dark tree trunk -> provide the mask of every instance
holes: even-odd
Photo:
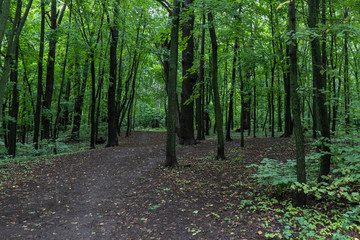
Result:
[[[297,181],[300,183],[306,183],[305,159],[304,142],[304,138],[301,121],[300,105],[299,98],[297,92],[297,44],[294,36],[296,32],[296,19],[295,14],[296,10],[295,5],[295,0],[290,0],[289,7],[289,24],[290,38],[293,41],[288,45],[289,49],[290,63],[290,86],[291,92],[292,110],[294,121],[294,128],[296,144],[297,166]],[[296,196],[296,203],[298,206],[302,206],[306,205],[306,195],[302,189],[297,189]]]
[[[326,101],[326,75],[321,72],[322,62],[321,50],[319,37],[315,36],[311,41],[311,46],[313,69],[313,80],[315,84],[316,99],[317,103],[316,105],[319,116],[319,126],[321,133],[322,138],[320,146],[321,150],[323,154],[320,161],[319,181],[323,181],[322,176],[328,175],[330,171],[330,151],[329,147],[330,141],[330,134],[328,114],[327,110]],[[310,28],[315,29],[318,23],[319,5],[319,0],[310,0],[308,3],[309,14],[308,23]],[[314,116],[316,113],[314,110]]]
[[[241,137],[240,142],[241,140],[240,146],[243,147],[244,147],[244,125],[245,121],[244,120],[245,116],[244,96],[245,98],[244,89],[244,80],[242,76],[241,64],[240,66],[239,64],[239,68],[240,86],[241,104],[240,122],[240,133]]]
[[[71,136],[72,140],[79,140],[80,129],[82,113],[83,103],[86,87],[88,75],[89,65],[89,60],[87,59],[86,58],[83,69],[83,74],[80,78],[77,85],[76,96],[74,106],[73,123],[72,134]]]
[[[57,104],[57,109],[54,126],[53,131],[53,142],[56,142],[57,134],[59,125],[61,118],[61,113],[62,111],[61,106],[63,91],[66,81],[66,75],[67,61],[69,45],[70,34],[69,30],[67,34],[67,39],[66,43],[64,60],[62,68],[60,91],[59,92]],[[69,23],[71,24],[72,9],[72,2],[70,2],[70,4]],[[56,153],[57,155],[57,148],[55,143],[53,151],[55,155]]]
[[[101,63],[99,63],[99,69],[101,69],[101,73],[99,75],[98,84],[97,97],[96,95],[97,101],[96,115],[95,122],[95,138],[97,142],[98,138],[98,128],[99,124],[100,112],[102,92],[102,88],[104,77],[103,77],[105,73],[105,68],[103,65],[101,68]]]
[[[282,126],[282,107],[281,94],[279,90],[277,99],[278,105],[277,103],[278,107],[278,131],[281,132],[283,131]],[[280,86],[280,78],[278,75],[278,78],[277,85]]]
[[[193,92],[197,77],[195,72],[193,68],[194,64],[194,39],[193,35],[194,27],[195,16],[193,10],[189,10],[193,1],[194,0],[185,0],[183,3],[183,7],[184,21],[182,21],[182,39],[186,47],[182,52],[182,72],[183,80],[182,84],[181,101],[180,123],[179,136],[179,143],[183,145],[192,145],[196,143],[194,136],[194,100]]]
[[[92,49],[90,54],[91,64],[90,62],[91,74],[91,127],[90,148],[94,149],[96,140],[95,137],[95,129],[96,125],[95,122],[95,118],[96,98],[96,80],[95,65],[95,61],[94,50]]]
[[[58,15],[57,11],[56,0],[52,0],[51,3],[50,27],[52,29],[51,34],[49,40],[49,47],[48,58],[46,78],[45,97],[44,95],[43,108],[42,120],[43,126],[43,136],[42,134],[43,139],[49,139],[51,131],[50,126],[52,116],[51,111],[51,107],[54,85],[55,63],[56,51],[56,47],[57,41],[56,32],[57,26],[61,23],[64,12],[66,7],[66,3],[63,7],[58,20]]]
[[[200,59],[199,80],[198,82],[200,86],[199,89],[199,93],[200,93],[196,103],[197,117],[197,140],[204,140],[205,138],[204,117],[204,109],[205,101],[204,103],[205,97],[204,98],[205,92],[205,83],[204,66],[205,44],[205,29],[206,17],[207,16],[203,15],[202,26],[201,46]]]
[[[271,14],[270,18],[271,24],[272,40],[273,60],[271,70],[271,87],[270,98],[271,126],[271,137],[274,137],[275,127],[275,114],[274,95],[274,89],[275,73],[277,62],[276,52],[275,45],[275,33],[274,26],[275,24],[273,18],[273,7],[272,0],[270,0],[270,8]]]
[[[41,104],[42,105],[43,86],[42,82],[43,74],[43,64],[45,33],[45,0],[41,0],[41,19],[40,40],[40,47],[39,51],[38,68],[38,76],[37,81],[38,79],[37,88],[37,98],[36,109],[34,119],[34,132],[33,141],[35,145],[35,149],[38,149],[38,145],[40,128]]]
[[[8,154],[14,157],[15,157],[16,153],[17,131],[17,123],[19,107],[19,93],[17,88],[18,82],[18,67],[19,49],[18,42],[13,43],[16,44],[15,55],[13,59],[11,67],[10,80],[11,81],[13,85],[12,90],[12,100],[10,112],[10,117],[12,117],[12,121],[10,121],[9,126],[9,137],[8,139],[9,143],[8,150]]]
[[[118,144],[117,130],[116,97],[116,88],[117,54],[117,50],[119,31],[118,21],[120,0],[117,0],[117,2],[114,6],[114,13],[112,26],[110,28],[111,33],[110,52],[110,64],[109,62],[110,68],[109,85],[108,92],[108,138],[107,147],[117,146]]]
[[[223,118],[222,111],[220,103],[220,98],[218,88],[217,73],[218,75],[218,52],[217,54],[218,48],[217,41],[214,23],[214,19],[212,13],[210,12],[209,11],[208,16],[210,37],[211,41],[212,51],[212,85],[214,97],[215,113],[215,122],[217,133],[217,142],[218,140],[217,149],[217,158],[220,159],[225,159],[224,141],[223,128]]]
[[[349,64],[348,37],[348,33],[349,32],[345,31],[344,46],[344,73],[344,85],[345,105],[344,103],[345,111],[345,123],[346,133],[349,134],[350,132],[349,127],[350,129],[350,88],[349,69]],[[347,19],[348,15],[348,8],[345,8],[344,17],[344,19]]]
[[[228,117],[226,133],[226,141],[230,141],[232,140],[230,135],[231,125],[233,122],[234,115],[233,110],[234,106],[234,98],[236,79],[236,71],[238,48],[238,38],[235,38],[234,51],[233,61],[232,74],[232,78],[230,94],[229,110],[228,113],[229,113]]]
[[[176,148],[176,95],[177,76],[178,60],[178,50],[179,42],[178,44],[179,32],[179,19],[180,5],[180,1],[176,0],[173,0],[173,7],[171,19],[171,40],[170,47],[169,74],[167,87],[168,91],[168,100],[167,123],[167,131],[166,154],[166,159],[164,165],[166,167],[173,167],[177,165]]]
[[[285,73],[284,69],[283,71],[284,81],[284,90],[285,94],[284,99],[284,108],[285,106],[284,113],[285,128],[284,132],[283,137],[290,137],[292,134],[292,130],[293,130],[292,126],[291,107],[291,100],[290,81],[290,75],[289,73]],[[286,48],[286,55],[289,56],[289,45],[287,45]],[[286,62],[289,67],[290,64],[288,58],[287,58]]]

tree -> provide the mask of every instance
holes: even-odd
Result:
[[[328,113],[326,103],[326,76],[321,68],[323,65],[321,51],[320,40],[318,36],[314,35],[311,40],[312,63],[313,75],[313,80],[315,88],[314,90],[316,95],[316,106],[319,116],[318,115],[319,120],[318,125],[320,129],[322,138],[320,145],[320,149],[323,154],[320,161],[319,181],[322,181],[322,176],[328,175],[330,171],[330,151],[329,147],[330,139],[330,131]],[[308,3],[309,14],[308,21],[309,28],[316,31],[317,30],[319,10],[319,0],[310,0]],[[313,109],[313,115],[318,114]]]
[[[110,48],[110,63],[109,61],[110,71],[108,93],[108,136],[107,147],[117,146],[118,144],[117,132],[116,111],[116,83],[117,77],[116,79],[117,69],[117,49],[119,33],[119,24],[118,26],[119,10],[120,0],[116,0],[116,4],[114,2],[113,13],[114,11],[112,23],[111,23],[108,15],[108,21],[110,28],[111,37]]]
[[[218,80],[217,82],[218,76],[218,50],[217,41],[214,23],[214,18],[212,12],[208,12],[208,16],[210,37],[211,41],[212,51],[212,86],[214,98],[215,112],[215,121],[217,133],[217,142],[218,140],[217,149],[217,158],[221,159],[225,159],[224,141],[223,128],[223,118],[222,111],[220,103],[220,98],[218,88]]]
[[[39,133],[40,129],[41,107],[42,103],[43,87],[42,80],[43,82],[43,61],[44,53],[45,31],[45,0],[41,0],[41,20],[40,33],[39,52],[37,76],[37,95],[36,110],[34,116],[34,134],[33,141],[35,149],[38,149]]]
[[[51,111],[51,107],[53,94],[55,73],[56,48],[56,45],[58,40],[56,35],[56,31],[57,27],[61,24],[65,11],[66,7],[66,3],[65,2],[59,15],[57,9],[57,0],[51,0],[51,10],[50,21],[51,35],[49,41],[49,47],[47,63],[46,81],[44,101],[43,102],[43,113],[42,117],[43,129],[43,133],[42,137],[49,140],[50,136]]]
[[[15,21],[18,17],[18,21],[13,22],[12,28],[7,38],[7,42],[8,42],[4,65],[2,71],[0,81],[0,117],[2,116],[3,110],[3,100],[8,78],[11,69],[11,65],[17,46],[18,48],[19,38],[21,33],[28,15],[32,4],[33,0],[29,0],[27,6],[23,15],[21,17],[22,1],[18,0],[17,2],[15,16]],[[0,40],[2,40],[5,29],[2,28],[6,28],[6,24],[9,12],[6,12],[9,8],[8,4],[11,4],[5,0],[2,6],[3,15],[1,15],[0,23],[3,24],[4,22],[4,26],[0,25]],[[0,46],[1,48],[2,43],[1,41]]]
[[[304,138],[302,126],[301,121],[300,106],[299,101],[297,90],[298,86],[297,81],[297,66],[298,62],[297,57],[297,42],[295,38],[296,28],[296,18],[295,14],[296,10],[295,4],[295,0],[290,0],[289,5],[289,28],[290,38],[288,42],[290,61],[290,80],[291,94],[292,110],[294,122],[294,129],[296,144],[296,151],[297,173],[297,181],[302,184],[306,184],[305,158],[304,143]],[[306,195],[302,189],[298,189],[296,193],[296,201],[297,205],[302,206],[306,204]]]
[[[196,81],[197,76],[194,67],[194,36],[193,38],[195,16],[194,15],[194,11],[190,9],[193,2],[193,0],[185,0],[183,4],[183,16],[184,20],[182,22],[182,36],[183,44],[185,44],[185,48],[182,52],[182,73],[183,77],[181,97],[181,104],[180,123],[179,136],[180,144],[188,145],[192,145],[196,143],[194,136],[194,121],[193,123],[194,115],[194,100],[193,92]]]
[[[175,140],[176,134],[176,90],[177,78],[178,56],[178,50],[179,42],[178,44],[179,32],[179,19],[180,5],[180,1],[176,0],[173,0],[173,6],[171,18],[171,33],[170,54],[170,58],[169,62],[170,66],[167,87],[168,102],[167,121],[167,130],[166,153],[166,159],[164,165],[166,167],[173,167],[177,165],[176,150],[176,144]]]

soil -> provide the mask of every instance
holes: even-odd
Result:
[[[165,169],[161,167],[165,159],[165,146],[166,132],[133,132],[130,138],[122,138],[118,147],[99,149],[54,157],[49,163],[18,173],[25,175],[19,180],[9,179],[5,191],[0,196],[0,239],[7,239],[265,239],[264,235],[267,230],[259,223],[261,218],[274,218],[263,213],[245,210],[237,207],[240,203],[247,204],[242,200],[254,198],[254,192],[267,189],[253,189],[254,184],[250,176],[253,171],[245,166],[259,162],[266,157],[283,160],[294,158],[293,139],[276,138],[260,139],[245,139],[246,148],[241,150],[239,139],[226,143],[227,160],[216,160],[213,155],[216,150],[216,140],[201,141],[193,146],[178,146],[177,153],[180,165],[177,169]],[[281,225],[274,220],[271,231],[280,231]]]

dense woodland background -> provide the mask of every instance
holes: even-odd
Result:
[[[231,141],[235,134],[241,139],[241,146],[247,146],[244,138],[267,137],[295,137],[297,158],[282,164],[265,158],[257,173],[259,184],[276,186],[276,191],[294,191],[297,205],[306,205],[307,196],[345,203],[345,210],[356,216],[352,223],[356,225],[360,220],[359,196],[360,168],[360,85],[359,74],[360,2],[356,0],[292,0],[288,1],[270,0],[223,0],[219,1],[199,0],[168,1],[164,0],[24,0],[0,0],[0,155],[4,163],[16,157],[32,156],[69,151],[76,142],[85,143],[88,149],[104,143],[109,147],[118,145],[120,136],[129,136],[133,130],[167,130],[167,152],[165,166],[177,166],[176,144],[191,145],[217,133],[217,158],[225,160],[224,141]],[[313,152],[305,158],[305,144],[312,145]]]
[[[160,128],[165,126],[167,108],[166,85],[169,69],[170,29],[171,4],[165,1],[17,1],[1,0],[1,57],[2,143],[8,150],[8,154],[16,156],[16,142],[31,144],[37,149],[47,145],[47,141],[54,142],[68,138],[91,137],[90,146],[95,147],[95,140],[101,137],[107,138],[109,146],[117,144],[116,132],[125,131],[128,136],[133,128]],[[212,80],[214,65],[212,61],[212,42],[207,30],[213,26],[216,31],[218,63],[217,78],[219,97],[227,141],[231,139],[230,130],[241,128],[240,119],[243,112],[243,129],[248,136],[291,136],[292,130],[290,95],[288,9],[288,3],[274,0],[262,1],[188,1],[183,2],[180,11],[180,25],[179,48],[180,54],[177,89],[178,133],[182,143],[193,144],[194,138],[203,139],[215,125]],[[321,39],[323,62],[319,72],[326,78],[326,87],[322,90],[326,97],[327,114],[332,132],[348,131],[359,126],[359,86],[358,69],[358,10],[356,1],[322,1],[317,13],[317,22],[310,27],[308,4],[304,1],[298,1],[296,7],[296,19],[298,27],[295,37],[298,43],[297,79],[301,118],[305,130],[311,130],[314,137],[318,136],[318,107],[311,46],[314,38]],[[208,13],[215,17],[210,23]],[[194,126],[197,133],[194,137]]]
[[[309,132],[314,139],[319,138],[319,147],[325,153],[321,156],[320,175],[327,175],[330,170],[330,134],[335,135],[358,133],[360,123],[358,47],[359,25],[357,1],[300,1],[282,2],[273,0],[265,1],[176,1],[172,4],[166,1],[31,1],[26,2],[1,0],[1,77],[2,123],[1,134],[4,156],[15,156],[18,148],[34,148],[32,154],[52,151],[56,153],[63,142],[78,141],[82,138],[90,139],[89,146],[95,149],[95,143],[107,142],[107,146],[116,146],[121,132],[128,136],[133,129],[165,128],[168,113],[168,132],[172,141],[168,142],[168,159],[165,165],[171,166],[176,164],[176,157],[174,148],[175,128],[180,144],[190,145],[205,138],[212,130],[218,134],[218,157],[224,158],[224,127],[226,131],[226,140],[231,141],[231,130],[241,131],[242,146],[244,136],[289,137],[298,129],[297,140],[298,146],[304,146],[304,132]],[[298,150],[299,182],[305,182],[304,150]],[[291,78],[296,84],[294,94],[291,94]]]

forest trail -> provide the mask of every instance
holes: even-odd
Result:
[[[239,201],[241,194],[232,197],[230,193],[224,193],[224,184],[238,177],[249,178],[245,174],[247,168],[223,169],[220,173],[210,169],[201,169],[202,179],[210,184],[199,184],[196,179],[192,179],[192,168],[200,169],[195,160],[201,158],[206,158],[210,161],[216,147],[216,141],[208,140],[194,146],[178,147],[177,153],[181,164],[193,164],[188,170],[183,170],[189,177],[188,181],[178,182],[167,171],[158,166],[165,160],[165,133],[153,132],[135,132],[130,138],[122,139],[119,147],[100,149],[55,157],[54,162],[41,170],[35,171],[33,177],[14,186],[10,186],[0,197],[0,239],[265,239],[261,233],[261,228],[255,220],[256,214],[243,212],[241,218],[230,222],[221,219],[235,219],[241,212],[220,210],[234,201]],[[283,139],[249,139],[247,143],[249,148],[265,150],[276,144],[282,145]],[[227,155],[237,154],[239,142],[235,140],[226,144]],[[242,163],[247,164],[264,156],[255,152],[247,154]],[[244,186],[239,186],[235,192],[241,192]],[[224,202],[225,194],[228,200]]]

